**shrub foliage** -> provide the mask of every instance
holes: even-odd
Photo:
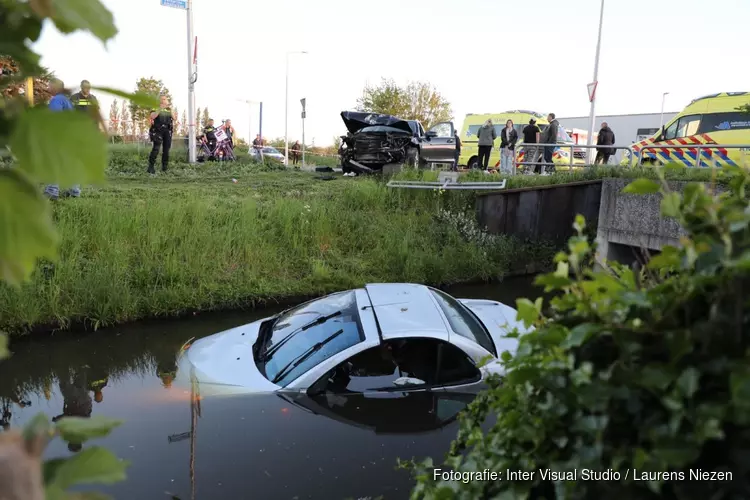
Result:
[[[662,214],[677,218],[687,233],[679,248],[667,247],[638,272],[615,264],[593,267],[595,250],[584,235],[584,221],[580,216],[575,225],[579,235],[570,240],[568,251],[556,257],[557,271],[540,277],[537,282],[556,294],[549,304],[518,300],[518,318],[535,329],[521,337],[517,354],[505,353],[506,377],[494,380],[462,417],[459,434],[442,469],[458,472],[493,471],[502,474],[500,481],[457,481],[435,475],[431,459],[417,466],[418,481],[411,498],[446,499],[632,499],[669,498],[691,500],[749,497],[750,387],[748,290],[750,286],[750,207],[746,191],[750,175],[741,168],[727,169],[729,190],[717,196],[704,184],[689,184],[682,193],[670,192],[667,183],[639,178],[625,189],[632,194],[662,192]],[[507,480],[507,471],[535,472],[528,480]],[[576,480],[552,480],[547,472],[574,474]],[[595,481],[608,472],[612,480]]]

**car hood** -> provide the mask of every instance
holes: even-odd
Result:
[[[187,381],[196,380],[203,396],[208,392],[212,395],[223,394],[273,392],[279,389],[262,375],[257,368],[253,356],[252,347],[258,336],[260,326],[264,319],[203,338],[192,343],[180,358],[178,366],[178,377]]]
[[[390,115],[373,113],[342,111],[341,116],[349,132],[354,134],[366,127],[378,125],[392,127],[408,133],[413,134],[412,128],[408,122],[402,119]]]
[[[464,299],[459,299],[461,303],[467,306],[482,322],[489,332],[500,356],[505,351],[515,354],[519,343],[517,338],[506,338],[505,335],[517,328],[520,333],[526,333],[530,330],[525,327],[523,322],[517,321],[517,310],[499,302],[488,300]]]

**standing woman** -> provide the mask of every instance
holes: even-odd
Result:
[[[514,128],[512,119],[506,122],[506,126],[501,133],[501,170],[512,176],[515,172],[514,163],[515,148],[518,138],[518,133]]]
[[[478,159],[480,168],[484,170],[488,170],[490,155],[497,135],[492,122],[489,118],[482,127],[477,131],[478,143]]]
[[[233,137],[235,134],[235,130],[232,125],[230,119],[225,119],[223,127],[229,141],[230,145],[231,148],[234,149]]]

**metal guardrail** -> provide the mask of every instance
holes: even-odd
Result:
[[[604,146],[600,145],[566,144],[557,144],[536,143],[527,145],[522,144],[518,147],[525,148],[534,148],[536,155],[543,154],[543,149],[546,147],[565,149],[569,149],[569,156],[568,167],[571,172],[575,166],[585,167],[593,165],[588,163],[578,164],[573,163],[576,159],[574,155],[575,149],[588,149],[586,150],[605,148],[619,150],[626,150],[630,151],[629,167],[633,168],[633,157],[634,157],[632,145],[625,146],[611,145]],[[521,165],[540,165],[543,167],[551,166],[556,168],[559,164],[547,162],[526,162],[528,161],[518,162],[514,161],[514,167]]]
[[[455,172],[441,171],[438,175],[438,181],[398,181],[392,180],[388,182],[387,186],[393,188],[425,189],[442,190],[498,190],[505,189],[507,183],[507,179],[497,182],[458,182],[459,173]]]
[[[693,167],[698,168],[704,163],[711,167],[716,167],[722,158],[716,158],[711,150],[717,150],[720,154],[720,150],[737,149],[746,149],[750,152],[750,145],[746,144],[733,145],[711,144],[693,144],[679,145],[655,144],[653,145],[637,146],[638,150],[639,164],[643,162],[645,152],[649,150],[655,151],[650,158],[659,161],[659,159],[656,154],[656,150],[687,150],[689,154],[691,150],[695,150],[695,158],[689,155],[691,160],[693,160]],[[631,157],[630,162],[631,168],[635,152],[635,148],[631,147]],[[704,157],[712,161],[712,164],[704,161]],[[670,158],[664,160],[670,162],[674,162],[674,159]],[[686,160],[681,159],[688,167]]]

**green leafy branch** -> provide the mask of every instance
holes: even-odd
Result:
[[[73,112],[55,113],[43,106],[30,108],[23,98],[10,90],[25,78],[49,77],[49,73],[39,65],[40,57],[30,46],[39,39],[43,22],[48,19],[64,34],[86,30],[105,43],[117,34],[112,14],[97,0],[0,0],[0,53],[11,66],[11,75],[0,74],[0,150],[8,150],[14,159],[13,164],[0,164],[0,280],[17,287],[31,276],[39,259],[57,260],[59,240],[53,224],[52,208],[42,194],[41,184],[57,184],[64,188],[77,184],[102,183],[108,156],[105,138],[89,115]],[[66,489],[78,484],[107,484],[125,479],[126,464],[104,448],[91,447],[69,458],[49,460],[42,465],[46,499],[103,498],[95,493],[67,494]],[[65,418],[53,426],[42,413],[26,426],[23,436],[27,450],[40,450],[52,439],[59,436],[70,443],[81,444],[90,439],[105,436],[121,422],[94,415],[91,419]],[[143,106],[159,106],[153,97],[139,93],[131,94],[109,88],[98,88]],[[0,332],[0,360],[9,356],[7,337]],[[36,472],[29,471],[32,485]]]

